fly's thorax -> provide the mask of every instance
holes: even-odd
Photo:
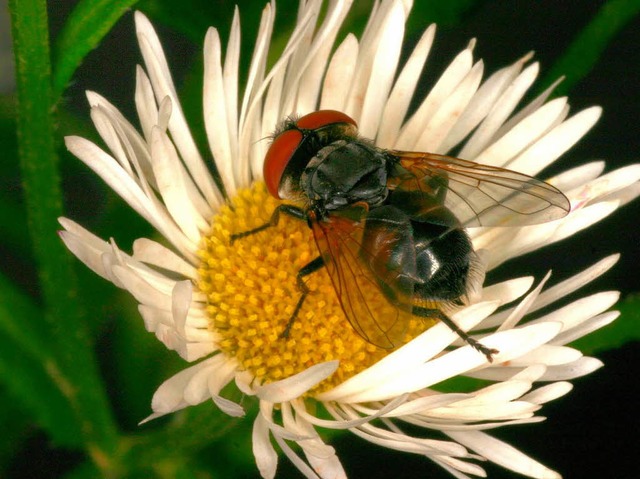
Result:
[[[301,177],[312,160],[322,149],[335,142],[342,139],[349,141],[357,137],[357,129],[353,124],[341,123],[331,124],[315,129],[298,128],[294,123],[289,123],[286,129],[295,131],[299,136],[298,144],[288,161],[283,173],[278,190],[278,198],[294,200],[304,193],[301,184]],[[286,134],[292,133],[285,130]]]
[[[388,196],[387,179],[387,156],[384,151],[377,148],[367,141],[359,140],[338,140],[319,150],[317,154],[310,160],[301,177],[300,185],[312,203],[320,204],[323,209],[330,210],[338,209],[357,202],[366,202],[371,208],[381,205]]]

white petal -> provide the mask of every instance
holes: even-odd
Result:
[[[591,129],[600,117],[602,110],[600,107],[592,107],[580,112],[557,126],[507,165],[509,168],[519,172],[531,175],[535,175],[554,161],[571,147]]]
[[[237,162],[232,155],[231,132],[237,126],[228,123],[227,110],[231,109],[227,104],[227,95],[225,91],[225,81],[222,64],[220,39],[216,29],[210,28],[206,34],[204,48],[203,108],[204,122],[210,149],[228,195],[232,197],[235,195],[237,186],[235,181],[234,166]]]
[[[188,280],[176,282],[172,292],[172,304],[171,311],[176,327],[177,332],[182,336],[186,336],[185,329],[185,325],[191,304],[193,291],[193,283]]]
[[[249,113],[250,103],[257,95],[258,89],[263,79],[269,44],[270,44],[275,14],[275,4],[273,1],[266,4],[262,12],[261,19],[256,39],[246,83],[245,92],[242,101],[239,125],[241,129],[245,128],[247,123],[246,119]],[[243,144],[242,136],[240,136],[240,145]],[[273,66],[273,70],[277,70],[277,64]],[[240,155],[242,154],[242,150],[240,150]]]
[[[634,164],[613,171],[581,185],[574,190],[567,193],[572,200],[572,210],[583,206],[605,198],[609,200],[611,194],[615,192],[623,189],[640,181],[640,165]]]
[[[134,241],[133,248],[133,258],[141,262],[159,267],[160,268],[177,273],[182,276],[195,280],[199,277],[196,268],[187,262],[173,251],[154,241],[144,238],[140,238]]]
[[[534,277],[523,277],[484,287],[482,291],[482,296],[483,301],[499,301],[502,303],[507,304],[520,297],[528,291],[534,282]]]
[[[209,367],[210,364],[221,361],[219,357],[213,357],[196,365],[181,371],[164,382],[162,384],[155,393],[152,400],[152,407],[154,414],[142,422],[170,413],[188,406],[183,397],[184,390],[193,377],[200,371]]]
[[[198,244],[201,236],[201,231],[207,231],[209,226],[207,221],[194,206],[193,197],[199,194],[196,188],[184,170],[171,141],[166,134],[158,128],[153,128],[152,133],[151,152],[153,168],[160,193],[168,211],[183,233],[194,243]]]
[[[258,414],[254,422],[252,434],[252,443],[253,453],[256,463],[262,477],[266,479],[274,478],[277,466],[278,456],[270,441],[268,424],[262,415]]]
[[[352,396],[376,388],[397,377],[398,371],[407,370],[412,370],[427,361],[447,347],[455,339],[456,334],[443,324],[437,324],[429,329],[407,344],[390,354],[360,373],[350,378],[331,390],[316,396],[321,401],[334,401],[357,402],[349,400]],[[496,302],[487,302],[473,305],[460,311],[453,315],[452,319],[463,329],[472,327],[491,313],[500,305]]]
[[[224,413],[232,417],[244,417],[245,413],[244,409],[238,404],[232,401],[227,399],[220,396],[216,396],[211,398],[215,405]]]
[[[184,335],[180,335],[177,330],[172,313],[145,305],[139,305],[138,309],[144,321],[145,327],[149,332],[153,332],[160,341],[170,350],[175,350],[182,358],[188,362],[192,362],[202,358],[216,351],[217,347],[215,346],[216,336],[212,332],[208,331],[208,322],[198,328],[196,324],[190,324],[186,330]],[[189,317],[186,322],[193,323],[193,317]]]
[[[348,1],[338,1],[330,2],[328,11],[322,23],[314,33],[312,44],[309,49],[299,49],[304,63],[299,67],[292,63],[290,70],[298,75],[302,74],[298,84],[298,95],[296,103],[296,111],[305,112],[316,110],[320,93],[320,89],[330,53],[332,52],[338,30],[346,17],[352,0]]]
[[[435,25],[431,25],[423,34],[403,68],[390,94],[380,121],[380,125],[376,139],[376,145],[385,148],[392,148],[396,142],[399,132],[414,94],[419,78],[432,46],[436,29]]]
[[[241,112],[240,123],[241,128],[239,157],[243,158],[248,156],[251,169],[239,170],[240,181],[246,184],[251,174],[259,179],[262,175],[262,165],[266,149],[266,144],[263,140],[272,132],[274,125],[269,125],[266,131],[260,116],[264,114],[277,114],[278,120],[291,113],[295,103],[297,88],[287,90],[286,86],[282,86],[282,93],[288,96],[282,97],[278,94],[278,107],[272,107],[268,110],[263,109],[261,103],[265,92],[269,86],[272,79],[283,73],[292,57],[313,28],[317,12],[313,6],[306,9],[302,17],[297,24],[284,50],[269,73],[263,79],[267,45],[260,43],[270,37],[273,24],[273,18],[269,10],[265,8],[250,71],[249,80],[257,82],[248,84]],[[246,103],[248,94],[251,99],[251,103]],[[287,82],[285,73],[284,81]],[[260,82],[255,81],[260,77]],[[251,77],[256,74],[256,78]]]
[[[190,376],[189,381],[184,386],[182,393],[182,399],[190,405],[196,405],[201,403],[211,397],[209,389],[209,382],[210,376],[212,376],[213,369],[210,364],[208,367],[197,370],[194,374]],[[225,365],[221,358],[222,354],[215,357],[219,359],[216,369],[222,368]]]
[[[395,377],[389,379],[358,394],[353,394],[341,400],[345,402],[360,402],[386,399],[408,392],[416,391],[464,373],[487,363],[486,357],[470,346],[465,346],[447,353],[440,357],[432,360],[425,364],[397,371]],[[519,356],[536,347],[547,342],[558,333],[561,325],[552,323],[545,323],[493,334],[482,339],[482,344],[488,347],[498,349],[499,353],[495,358],[495,362],[503,362]]]
[[[112,269],[114,274],[120,281],[125,289],[131,293],[137,301],[143,304],[152,306],[169,311],[171,308],[171,296],[163,293],[153,286],[130,268],[126,268],[115,264]]]
[[[356,60],[358,56],[358,42],[353,34],[348,34],[333,55],[328,67],[324,81],[320,103],[320,109],[331,109],[342,111],[346,109],[346,103],[349,89],[344,87],[351,84],[356,65]]]
[[[108,243],[100,239],[71,220],[64,218],[59,218],[59,222],[67,230],[59,232],[60,237],[70,251],[87,266],[97,274],[110,281],[111,273],[106,271],[102,259],[103,254],[111,249]]]
[[[309,103],[298,104],[298,98],[307,96],[302,91],[301,81],[306,69],[320,46],[314,39],[314,31],[319,20],[321,3],[316,1],[299,3],[297,27],[299,27],[299,37],[296,41],[290,57],[289,57],[281,93],[282,93],[280,107],[283,112],[299,111],[299,108],[309,107]],[[316,89],[312,87],[312,95]],[[316,77],[316,81],[321,80]]]
[[[374,444],[391,449],[418,454],[430,456],[448,455],[460,457],[469,457],[469,455],[463,446],[454,442],[413,437],[402,432],[395,431],[391,431],[377,427],[371,424],[365,424],[360,428],[352,429],[352,433]]]
[[[538,225],[514,228],[511,235],[501,235],[497,228],[480,238],[474,238],[474,245],[477,243],[485,249],[490,249],[491,253],[488,267],[492,269],[511,258],[522,255],[566,238],[606,217],[617,209],[618,203],[601,202],[591,205],[573,212],[562,219]],[[493,237],[494,241],[488,246],[494,233],[500,236]]]
[[[640,182],[631,185],[627,187],[610,194],[605,197],[606,201],[616,202],[620,208],[621,207],[634,200],[640,196]]]
[[[564,365],[552,366],[547,367],[544,374],[540,377],[540,381],[565,381],[577,378],[591,373],[603,366],[602,362],[594,358],[588,357],[582,357],[576,361]],[[482,369],[468,373],[467,375],[474,378],[495,381],[502,381],[510,379],[516,374],[522,371],[522,368],[512,367],[502,365],[498,367]]]
[[[590,357],[583,357],[578,360],[569,364],[549,367],[541,379],[543,381],[565,381],[575,379],[591,373],[601,368],[604,364],[598,359]]]
[[[405,14],[403,6],[397,2],[393,2],[393,6],[387,16],[376,39],[377,43],[374,53],[370,49],[370,45],[363,44],[359,61],[359,68],[354,79],[354,90],[352,90],[346,112],[358,121],[359,131],[365,138],[373,138],[378,130],[380,119],[394,79],[404,35]],[[363,91],[357,88],[362,85]],[[371,62],[370,66],[365,64]]]
[[[486,477],[486,471],[478,465],[472,463],[459,460],[455,458],[443,456],[432,457],[433,461],[444,469],[456,479],[471,479],[467,474],[480,477]]]
[[[191,135],[179,102],[166,59],[157,35],[147,18],[137,10],[135,14],[136,28],[141,52],[144,58],[146,67],[156,95],[156,99],[159,103],[168,95],[173,105],[173,113],[170,120],[169,127],[174,142],[193,179],[209,204],[216,209],[221,205],[223,199],[206,167]]]
[[[483,403],[467,406],[442,408],[429,411],[428,416],[438,421],[446,421],[456,424],[480,421],[491,421],[513,419],[525,419],[531,417],[536,411],[540,409],[540,406],[522,401],[512,401],[510,402],[503,402]]]
[[[91,115],[98,130],[120,165],[127,173],[140,187],[146,196],[153,200],[155,196],[154,191],[157,187],[151,164],[151,158],[147,142],[113,105],[101,96],[91,92],[87,92],[87,98],[92,106]],[[159,114],[154,100],[148,108],[153,110],[156,123],[160,122]],[[163,102],[164,110],[170,110],[170,102]]]
[[[603,161],[594,161],[565,171],[556,176],[547,179],[546,181],[567,194],[573,189],[581,187],[585,184],[597,178],[604,170],[606,163]]]
[[[147,142],[150,142],[151,136],[151,129],[159,124],[158,117],[158,107],[149,78],[141,67],[137,65],[136,70],[136,81],[135,100],[136,108],[144,136]]]
[[[534,478],[545,479],[561,479],[560,475],[525,455],[511,446],[499,440],[479,431],[468,431],[463,433],[453,432],[447,433],[455,440],[475,451],[495,463],[515,472]]]
[[[524,316],[530,310],[531,306],[537,299],[543,287],[550,276],[550,273],[547,274],[536,288],[532,291],[522,300],[505,320],[501,322],[497,330],[501,331],[515,327]],[[483,326],[488,326],[494,322],[490,319],[483,324]]]
[[[308,479],[320,479],[318,475],[290,448],[280,435],[274,434],[274,438],[281,449],[287,457],[302,474]]]
[[[550,288],[541,294],[534,305],[535,310],[544,307],[561,298],[577,290],[602,275],[615,265],[620,258],[620,254],[614,254],[604,258],[586,269],[564,281]]]
[[[531,383],[537,382],[543,376],[547,369],[546,365],[539,364],[535,364],[527,367],[523,369],[514,375],[509,379],[514,380],[522,380]]]
[[[555,88],[562,80],[562,77],[552,84],[543,92],[537,97],[511,117],[502,125],[493,137],[493,141],[495,141],[503,136],[522,121],[525,118],[532,114],[544,104],[553,92]]]
[[[274,403],[279,403],[291,400],[301,396],[314,386],[331,375],[338,367],[338,361],[330,361],[328,362],[315,365],[302,372],[282,380],[271,383],[261,386],[256,389],[256,394],[260,399]]]
[[[529,322],[528,324],[538,324],[549,321],[561,323],[563,332],[580,324],[584,321],[603,312],[615,304],[619,299],[620,293],[616,291],[598,293],[585,297],[579,299],[542,317]]]
[[[135,161],[135,155],[133,152],[133,146],[129,138],[136,135],[128,135],[132,130],[124,131],[128,128],[133,129],[130,125],[126,125],[112,117],[106,108],[98,106],[91,109],[91,117],[95,127],[101,137],[114,157],[130,177],[136,177],[131,167],[130,157]],[[139,137],[137,141],[142,141]]]
[[[531,364],[544,364],[548,366],[561,365],[578,360],[583,355],[577,350],[572,348],[549,345],[543,345],[538,348],[510,361],[509,366],[527,366]]]
[[[442,144],[475,94],[481,81],[484,67],[482,61],[478,61],[465,77],[450,94],[434,114],[430,120],[424,127],[422,132],[415,146],[416,150],[440,153],[446,153],[448,146],[442,147]]]
[[[537,404],[543,404],[559,398],[567,394],[573,389],[573,385],[569,382],[555,382],[538,388],[522,397],[521,400],[531,402]]]
[[[318,458],[315,456],[307,454],[306,456],[313,468],[319,475],[322,479],[346,479],[347,476],[337,455],[335,454],[328,458]]]
[[[289,402],[279,403],[280,409],[282,412],[282,417],[283,425],[280,425],[275,422],[273,415],[274,403],[267,401],[260,401],[259,403],[260,413],[268,423],[270,429],[274,436],[286,440],[299,442],[303,440],[310,439],[310,437],[306,432],[302,432],[297,428],[291,426],[291,425],[285,417],[288,414]]]
[[[494,384],[485,387],[471,394],[471,397],[463,399],[449,407],[465,407],[488,404],[510,401],[516,400],[531,389],[531,382],[520,379],[512,379],[512,380]]]
[[[384,414],[384,417],[401,417],[419,413],[424,414],[428,413],[432,409],[442,408],[470,397],[470,394],[456,393],[449,393],[447,394],[436,394],[432,396],[423,397],[406,402],[389,412]]]
[[[605,258],[587,269],[568,279],[551,287],[539,295],[527,312],[531,313],[538,310],[568,295],[602,275],[612,267],[620,257],[617,254]],[[484,323],[487,326],[494,326],[503,323],[509,315],[513,313],[513,308],[511,308],[493,315]]]
[[[339,460],[336,455],[334,448],[325,444],[311,424],[301,417],[293,415],[290,404],[282,404],[282,411],[283,422],[286,428],[297,432],[308,437],[298,441],[299,446],[302,448],[309,463],[320,477],[330,479],[346,478],[346,475]]]
[[[285,68],[282,68],[274,74],[270,82],[269,87],[264,99],[264,105],[262,113],[261,126],[262,131],[269,131],[272,135],[281,124],[283,119],[283,113],[281,106],[286,70]],[[263,139],[267,141],[269,137]]]
[[[151,224],[181,251],[188,257],[194,257],[197,246],[182,234],[156,198],[148,196],[120,165],[110,156],[91,142],[79,137],[66,137],[65,142],[68,149],[94,171],[139,214]]]
[[[488,78],[480,87],[441,146],[441,151],[447,152],[461,141],[489,115],[492,111],[510,104],[514,100],[510,101],[505,89],[514,97],[513,91],[514,87],[513,80],[520,72],[524,64],[531,58],[532,53],[526,55],[512,65],[497,71]],[[483,129],[486,135],[492,135],[488,130],[489,122],[483,122]],[[495,121],[495,115],[492,115],[496,124],[501,124],[503,120]],[[465,145],[466,150],[469,146],[469,141]],[[507,110],[505,116],[511,111]]]
[[[566,98],[558,98],[546,104],[523,120],[502,137],[490,145],[472,160],[484,164],[503,167],[509,164],[510,160],[517,156],[526,148],[548,132],[553,126],[563,115],[565,110],[566,102]]]
[[[568,344],[601,328],[610,324],[621,315],[618,311],[609,311],[611,312],[604,313],[591,318],[572,328],[571,329],[560,334],[552,341],[552,344],[561,345]]]
[[[456,57],[442,75],[420,106],[416,112],[402,128],[399,136],[394,148],[407,151],[414,150],[417,140],[421,135],[423,126],[428,123],[432,116],[471,69],[473,60],[471,49],[466,49],[456,56]]]
[[[239,76],[240,50],[241,35],[240,26],[240,17],[237,5],[234,9],[234,14],[227,44],[223,73],[224,85],[224,89],[226,97],[226,108],[225,110],[227,117],[226,121],[229,126],[229,131],[231,147],[231,158],[238,158],[238,135],[239,131],[238,114],[238,98]]]
[[[299,416],[303,417],[311,424],[325,428],[332,429],[351,429],[370,422],[379,417],[393,417],[397,415],[401,416],[406,414],[402,413],[395,414],[397,410],[404,406],[407,397],[403,395],[396,398],[384,404],[381,408],[372,410],[365,413],[366,415],[350,420],[328,420],[316,417],[308,413],[299,403],[302,402],[300,398],[290,401]],[[432,400],[429,404],[436,404],[433,407],[457,400],[463,395],[458,395],[452,394],[444,398],[439,395]]]

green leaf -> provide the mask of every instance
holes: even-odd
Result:
[[[136,439],[128,453],[133,462],[140,464],[151,463],[161,460],[169,455],[181,456],[187,454],[192,454],[218,441],[222,444],[227,441],[230,434],[238,428],[243,429],[243,424],[250,429],[253,422],[245,418],[233,418],[222,412],[210,400],[200,404],[172,414],[168,417],[168,421],[160,419],[140,426],[140,431],[147,434]],[[254,417],[258,408],[253,407],[251,411],[247,411],[247,417]],[[254,405],[255,401],[248,403]]]
[[[108,458],[113,457],[116,446],[116,429],[98,371],[86,322],[81,313],[71,255],[65,250],[56,233],[58,229],[57,219],[62,213],[62,205],[53,113],[47,6],[45,0],[10,0],[13,45],[16,67],[18,148],[29,230],[45,309],[42,313],[27,317],[32,331],[36,330],[48,335],[46,341],[56,362],[44,365],[49,376],[55,379],[74,413],[74,420],[66,428],[73,430],[77,427],[81,431],[85,446],[95,460],[107,467]],[[17,356],[6,358],[3,367],[9,368],[22,357],[26,363],[25,372],[32,371],[14,384],[15,388],[27,388],[33,374],[37,381],[44,382],[37,367],[40,362],[20,349],[19,345],[7,340],[2,356]],[[47,402],[47,394],[33,399]]]
[[[3,156],[6,158],[12,158],[16,156],[17,152],[17,142],[15,129],[16,127],[16,98],[12,95],[0,95],[0,143],[3,148]],[[3,173],[14,166],[5,161],[2,164]]]
[[[602,351],[618,348],[632,341],[640,341],[640,294],[635,294],[629,296],[615,306],[615,309],[619,310],[621,314],[613,323],[592,334],[583,337],[571,344],[571,346],[575,347],[586,354],[592,355]]]
[[[64,479],[93,479],[101,476],[101,471],[96,468],[95,464],[88,462],[84,462],[74,469],[64,475]]]
[[[5,225],[12,225],[8,228],[3,228],[0,234],[0,241],[2,245],[18,255],[23,260],[30,260],[28,229],[26,223],[19,220],[25,217],[25,213],[23,207],[3,192],[0,195],[0,224]]]
[[[0,229],[0,243],[23,260],[29,259],[29,243],[27,226],[25,222],[20,220],[25,217],[23,205],[19,203],[22,199],[19,191],[16,187],[18,172],[17,163],[4,160],[2,164],[2,175],[0,179],[0,224],[12,226]],[[16,111],[15,98],[8,96],[0,96],[0,142],[3,158],[10,159],[17,158],[16,117]]]
[[[113,329],[111,343],[113,347],[113,357],[107,358],[112,365],[111,372],[113,376],[111,383],[115,389],[125,392],[119,399],[119,406],[123,412],[124,422],[135,430],[139,430],[137,424],[151,413],[151,401],[153,394],[159,385],[174,373],[186,367],[184,361],[174,352],[167,349],[153,334],[146,331],[135,302],[128,293],[119,290],[114,299],[117,301],[117,311],[118,319]]]
[[[54,48],[53,75],[53,94],[54,104],[59,99],[76,70],[82,62],[86,55],[96,47],[124,13],[128,11],[139,0],[81,0],[77,4],[67,20],[58,37]]]
[[[556,88],[555,94],[564,96],[578,82],[590,72],[613,37],[635,17],[640,10],[640,0],[609,0],[598,12],[588,25],[578,34],[564,54],[555,64],[540,84],[540,91],[544,90],[561,76],[565,76],[565,80]]]
[[[0,354],[0,379],[19,402],[32,412],[38,422],[58,444],[70,447],[79,447],[82,443],[80,432],[72,410],[62,391],[70,387],[68,379],[64,377],[57,362],[53,357],[48,345],[45,330],[39,329],[35,320],[43,314],[24,294],[14,288],[5,277],[0,275]]]
[[[150,464],[156,464],[156,470],[168,471],[173,467],[187,462],[184,458],[200,457],[202,462],[209,464],[209,469],[214,470],[222,477],[253,477],[255,473],[255,463],[252,451],[252,433],[253,419],[257,413],[257,402],[253,399],[243,402],[247,415],[241,418],[230,417],[222,412],[210,401],[173,414],[166,419],[157,420],[140,426],[140,431],[146,433],[132,439],[131,446],[124,457],[128,465],[136,470],[142,470]],[[163,474],[163,478],[175,476]],[[230,397],[226,392],[224,397]]]
[[[11,465],[15,456],[33,432],[33,421],[27,413],[26,408],[9,393],[4,387],[0,387],[0,403],[2,406],[0,409],[0,430],[5,431],[10,431],[10,434],[4,434],[0,435],[0,477],[7,477],[6,471]]]

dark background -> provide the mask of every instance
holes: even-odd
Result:
[[[549,419],[541,424],[505,428],[491,432],[569,478],[606,477],[624,479],[640,478],[637,456],[639,423],[636,390],[640,359],[638,343],[631,343],[619,349],[599,354],[606,367],[575,382],[573,393],[546,406],[540,413]],[[463,16],[461,23],[454,26],[440,26],[429,62],[425,83],[429,84],[471,37],[478,39],[474,57],[485,59],[485,71],[489,73],[512,62],[530,50],[535,50],[543,77],[576,35],[605,2],[589,0],[551,1],[496,1],[480,2]],[[608,170],[639,161],[640,143],[638,124],[640,117],[640,19],[635,19],[611,43],[592,72],[575,86],[569,94],[573,113],[595,104],[603,106],[604,115],[594,129],[558,163],[561,170],[595,159],[606,159]],[[637,271],[640,254],[638,246],[637,219],[640,212],[640,201],[636,201],[594,227],[544,251],[515,261],[493,274],[492,280],[508,277],[513,269],[540,276],[553,267],[556,282],[614,252],[621,251],[623,255],[619,265],[584,291],[621,290],[625,296],[640,290],[640,276]],[[86,89],[96,90],[111,100],[130,118],[134,117],[133,101],[134,65],[142,61],[136,47],[132,14],[127,14],[101,46],[91,54],[76,76],[76,82],[67,93],[67,105],[80,116],[89,114],[82,92]],[[350,477],[449,477],[447,473],[423,458],[394,452],[370,445],[352,435],[345,435],[333,441]],[[178,80],[188,84],[187,64],[182,65],[185,73],[180,73],[180,61],[201,50],[201,45],[161,26],[159,32]],[[88,215],[86,204],[73,209],[74,195],[85,194],[87,188],[103,195],[101,183],[67,163],[71,175],[83,175],[82,191],[76,191],[75,181],[68,181],[70,216],[81,221]],[[74,464],[75,457],[48,450],[43,452],[58,460],[59,467],[46,470],[15,471],[15,477],[54,477]],[[298,477],[298,473],[282,455],[278,477]],[[64,18],[70,6],[61,4],[52,11],[52,31],[55,35],[57,21]],[[232,16],[229,7],[208,23],[227,26]],[[490,478],[515,477],[497,467],[486,464]],[[90,227],[104,237],[113,234],[112,224],[95,224]],[[247,54],[250,44],[243,35],[243,51]]]

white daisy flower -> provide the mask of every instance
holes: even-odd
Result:
[[[456,324],[473,335],[482,330],[481,343],[499,351],[491,363],[441,322],[414,332],[415,338],[396,350],[383,350],[363,340],[348,323],[327,273],[323,268],[305,278],[310,292],[292,324],[288,324],[301,293],[295,279],[299,269],[318,255],[312,232],[303,221],[283,217],[277,226],[232,242],[230,236],[265,224],[280,201],[267,194],[261,173],[270,135],[283,119],[323,109],[341,110],[357,121],[361,136],[372,139],[378,147],[446,154],[535,176],[557,159],[592,127],[602,112],[596,106],[571,115],[566,97],[547,101],[552,88],[524,106],[519,106],[540,70],[528,55],[485,78],[483,61],[473,60],[474,40],[453,59],[425,98],[416,98],[417,85],[433,43],[435,26],[428,27],[403,65],[399,60],[410,1],[377,2],[361,39],[349,33],[339,45],[333,45],[351,2],[333,0],[321,16],[321,1],[303,2],[292,35],[277,62],[268,69],[267,59],[275,14],[275,3],[265,6],[248,74],[239,72],[240,20],[236,9],[225,50],[214,27],[207,32],[204,49],[204,120],[211,153],[225,190],[220,189],[192,138],[159,40],[149,21],[139,12],[134,17],[145,66],[138,68],[135,100],[142,132],[138,132],[111,103],[96,93],[88,92],[92,119],[107,149],[77,136],[65,139],[68,149],[91,168],[166,239],[161,243],[144,237],[134,242],[131,256],[118,248],[114,240],[103,241],[69,219],[61,218],[63,241],[76,256],[99,275],[133,294],[147,329],[192,365],[161,384],[153,398],[151,419],[210,400],[229,416],[243,416],[243,407],[220,394],[230,384],[260,404],[253,428],[253,451],[260,474],[267,479],[276,474],[278,455],[271,439],[306,477],[338,478],[346,476],[335,450],[322,440],[322,429],[345,429],[366,440],[391,449],[424,455],[457,477],[484,476],[479,460],[488,460],[531,478],[552,478],[560,475],[489,434],[496,427],[542,421],[536,414],[543,404],[571,391],[570,380],[598,369],[602,364],[566,344],[615,320],[617,292],[596,293],[553,309],[554,304],[611,268],[618,257],[608,257],[570,278],[554,285],[546,278],[518,277],[496,284],[481,284],[484,273],[515,257],[563,239],[595,223],[638,195],[639,164],[602,175],[604,163],[594,161],[546,180],[566,194],[572,205],[567,217],[539,225],[504,228],[469,228],[468,233],[480,259],[477,284],[465,305],[450,313]],[[458,376],[484,379],[491,385],[464,392],[441,392],[440,383]],[[404,422],[425,430],[418,438],[403,431]],[[239,93],[240,75],[246,80],[246,90]]]

